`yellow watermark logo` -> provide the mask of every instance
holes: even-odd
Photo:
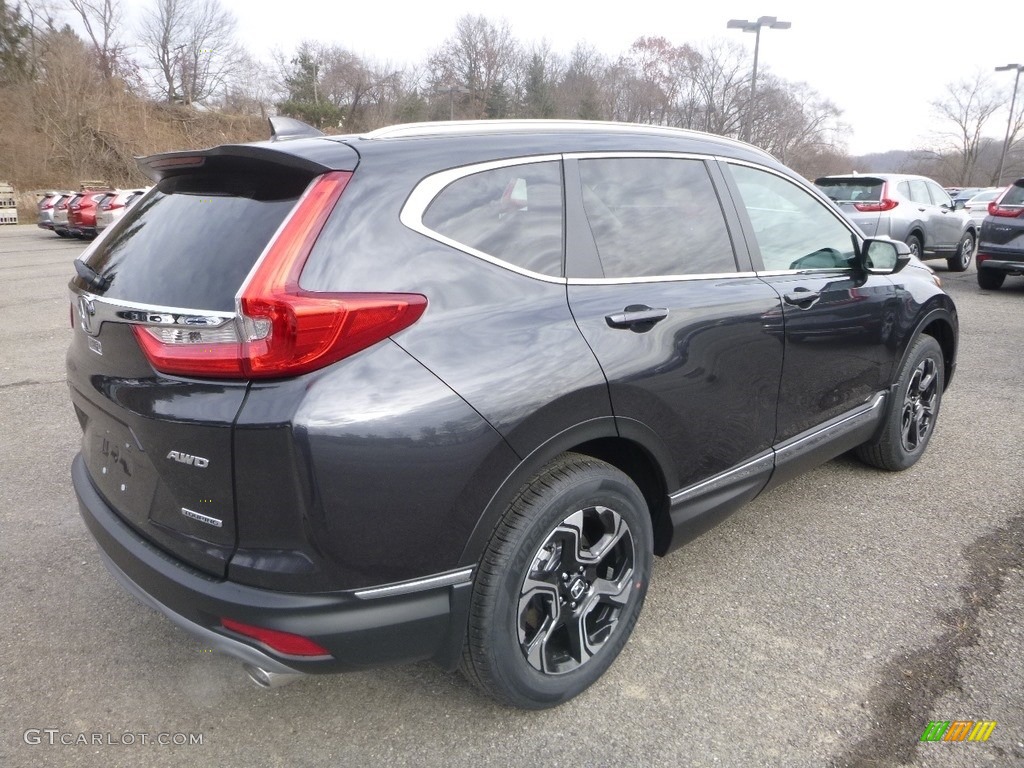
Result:
[[[921,736],[920,741],[936,742],[941,741],[988,741],[998,721],[929,721]]]

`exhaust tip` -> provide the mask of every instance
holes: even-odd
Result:
[[[297,680],[304,675],[300,673],[281,673],[271,672],[255,665],[246,663],[243,668],[250,679],[258,686],[262,688],[278,688],[288,684]]]

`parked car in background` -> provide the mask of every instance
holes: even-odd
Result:
[[[949,193],[955,209],[959,210],[964,208],[968,200],[979,193],[985,191],[986,187],[968,187],[959,189],[954,193]]]
[[[963,208],[977,225],[980,228],[983,221],[988,214],[989,203],[994,200],[1004,191],[1005,187],[986,188],[972,197],[964,204]]]
[[[37,225],[41,228],[52,231],[54,228],[53,216],[56,203],[63,198],[66,193],[55,191],[43,192],[38,204],[38,212]]]
[[[70,234],[82,238],[91,238],[97,235],[96,221],[96,209],[99,201],[113,190],[85,190],[68,206],[68,230]]]
[[[118,190],[108,193],[99,201],[96,212],[96,230],[98,234],[121,217],[129,207],[137,201],[149,188]]]
[[[988,204],[988,215],[982,225],[979,241],[977,261],[977,280],[981,288],[993,290],[1000,288],[1008,275],[1024,276],[1024,177],[1007,187],[997,199]]]
[[[959,272],[966,270],[972,259],[977,240],[978,226],[966,212],[955,210],[952,199],[940,185],[926,177],[902,174],[882,173],[841,175],[817,178],[815,184],[869,237],[887,236],[906,243],[914,255],[924,259],[945,258],[950,271]]]
[[[70,237],[69,226],[69,207],[80,195],[80,193],[66,193],[55,203],[53,211],[53,230],[59,237]]]
[[[267,687],[298,676],[428,659],[463,671],[480,689],[513,706],[552,707],[586,690],[613,662],[635,627],[654,562],[767,489],[851,449],[871,466],[894,471],[911,467],[926,450],[957,361],[958,312],[932,271],[890,238],[867,239],[818,190],[763,150],[719,136],[659,127],[576,121],[490,121],[396,126],[360,136],[324,136],[306,125],[274,118],[288,140],[155,155],[139,162],[157,186],[76,260],[66,381],[83,438],[71,472],[84,520],[119,583],[212,647],[241,659],[254,680]]]

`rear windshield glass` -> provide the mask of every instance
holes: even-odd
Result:
[[[820,178],[814,183],[828,197],[837,202],[860,202],[865,201],[876,202],[881,200],[884,182],[880,179],[870,178],[856,178],[838,179]]]
[[[308,183],[308,177],[263,174],[185,175],[162,180],[149,198],[137,202],[125,215],[122,224],[90,256],[87,264],[109,280],[107,288],[95,292],[106,297],[160,306],[223,311],[234,311],[234,295],[269,241]]]

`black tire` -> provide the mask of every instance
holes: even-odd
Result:
[[[969,266],[972,259],[975,246],[975,239],[973,233],[968,230],[963,236],[958,246],[956,254],[954,257],[947,259],[947,265],[950,272],[964,272]]]
[[[1006,273],[980,267],[977,270],[977,280],[980,287],[987,290],[998,290],[1003,284],[1006,277]]]
[[[920,259],[923,253],[923,249],[922,242],[919,236],[915,234],[911,234],[905,239],[905,243],[908,247],[913,255]]]
[[[526,709],[543,709],[569,700],[594,683],[614,661],[632,632],[645,598],[653,556],[653,537],[650,515],[643,495],[629,477],[604,461],[571,452],[558,457],[522,488],[496,527],[479,565],[472,596],[467,639],[461,669],[470,681],[501,702]]]
[[[941,347],[933,337],[922,334],[914,342],[904,363],[896,386],[894,398],[889,405],[884,428],[878,440],[858,447],[855,452],[862,461],[877,468],[893,471],[900,471],[910,468],[922,456],[934,431],[939,412],[944,385],[944,361]]]

